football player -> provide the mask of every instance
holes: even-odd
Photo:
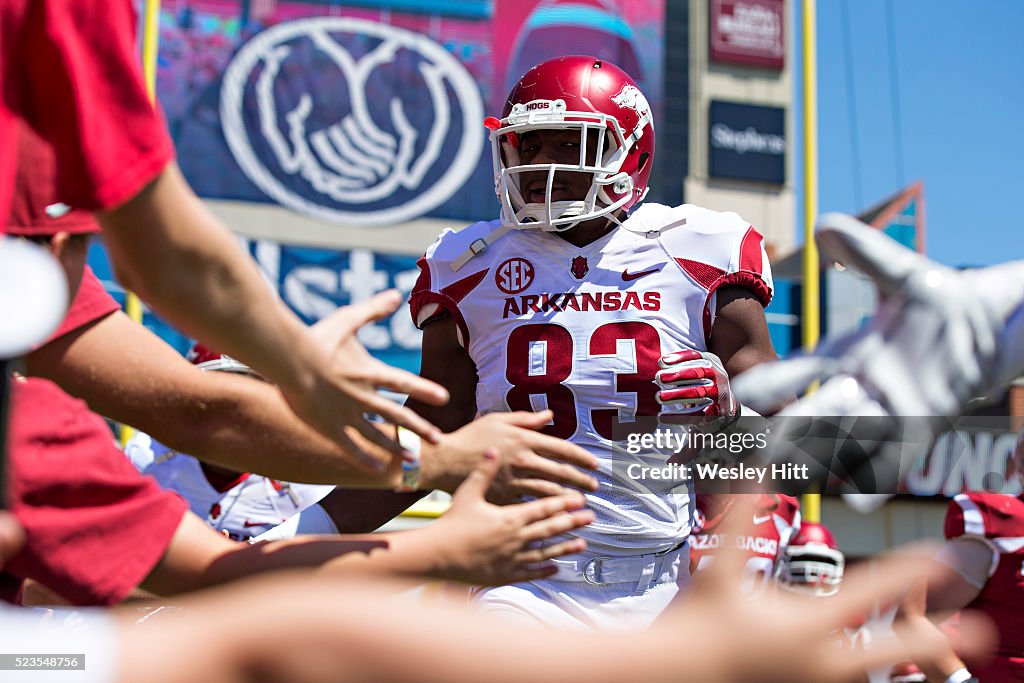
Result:
[[[817,597],[827,597],[837,593],[843,578],[845,566],[845,558],[831,532],[824,524],[804,521],[800,526],[799,530],[789,543],[784,554],[779,579],[781,585],[790,590],[808,593]]]
[[[544,431],[584,447],[598,459],[600,490],[587,498],[597,521],[577,533],[590,545],[585,553],[562,561],[554,578],[481,594],[482,607],[561,627],[645,627],[676,595],[679,573],[687,574],[691,491],[679,481],[639,481],[628,475],[627,456],[613,447],[637,419],[677,413],[730,417],[740,413],[728,379],[758,363],[775,359],[763,310],[772,297],[772,280],[761,234],[737,215],[691,206],[639,205],[646,195],[656,147],[652,108],[634,81],[613,63],[574,55],[547,61],[529,70],[512,89],[500,118],[489,117],[496,189],[501,205],[500,218],[441,234],[419,262],[421,272],[410,298],[412,316],[424,332],[421,375],[440,383],[451,392],[450,404],[439,409],[416,400],[410,405],[446,432],[463,426],[478,414],[549,409],[555,414]]]
[[[192,511],[211,526],[233,540],[244,541],[264,533],[298,515],[297,525],[289,525],[290,534],[335,534],[339,532],[326,512],[317,503],[334,490],[334,486],[285,482],[249,472],[239,472],[201,461],[190,455],[179,453],[142,432],[136,432],[125,446],[125,453],[140,472],[157,480],[163,488],[175,491],[187,501]],[[215,352],[197,343],[189,350],[188,359],[202,370],[238,373],[259,378],[249,367],[228,356]]]
[[[720,530],[734,506],[735,496],[726,494],[698,494],[696,498],[690,560],[691,573],[695,574],[709,567],[719,547],[728,542],[738,546],[746,558],[742,591],[747,592],[757,591],[776,578],[781,570],[784,556],[793,536],[802,527],[798,499],[784,494],[764,493],[758,495],[748,532],[732,542]]]
[[[1024,586],[1024,496],[998,493],[968,492],[955,496],[948,506],[944,529],[946,544],[937,559],[957,571],[955,576],[943,586],[928,585],[927,610],[948,611],[966,609],[976,610],[987,616],[995,625],[999,639],[993,658],[986,663],[971,663],[970,670],[982,681],[1009,681],[1024,680]],[[1024,430],[1019,434],[1014,459],[1017,473],[1024,472]],[[968,680],[967,668],[959,660],[953,673],[944,672],[952,680]]]

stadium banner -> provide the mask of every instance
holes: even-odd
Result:
[[[657,114],[661,107],[664,5],[661,0],[238,0],[166,0],[162,3],[157,93],[177,148],[179,164],[191,185],[203,198],[275,203],[337,225],[367,227],[392,225],[425,216],[470,221],[492,218],[497,210],[484,116],[500,114],[506,92],[522,72],[534,64],[562,54],[589,54],[618,63],[640,83]],[[283,225],[280,240],[289,241],[288,226]]]
[[[261,240],[242,240],[242,245],[255,260],[265,279],[291,309],[307,324],[313,324],[335,311],[339,306],[362,302],[381,291],[396,287],[406,299],[419,273],[415,257],[377,252],[366,249],[334,250],[301,247]],[[412,324],[408,304],[404,304],[388,318],[364,326],[359,333],[359,340],[373,356],[389,364],[418,373],[422,333]],[[114,279],[107,255],[101,244],[96,241],[90,249],[88,262],[107,290],[123,305],[125,292]],[[184,355],[192,341],[145,308],[143,324]]]
[[[943,434],[928,455],[916,460],[901,479],[900,493],[928,497],[952,497],[964,491],[985,491],[1016,496],[1022,494],[1022,484],[1015,465],[1014,456],[1019,437],[1014,431],[992,427],[985,429],[959,429]]]
[[[256,261],[264,277],[291,309],[307,324],[313,324],[328,316],[341,306],[360,303],[385,290],[397,288],[406,300],[419,274],[415,257],[377,252],[367,249],[335,250],[293,246],[265,240],[245,240],[245,246]],[[393,366],[418,373],[422,334],[413,323],[407,303],[403,303],[390,317],[367,324],[359,330],[358,339],[373,356]]]
[[[709,107],[709,175],[714,178],[728,178],[761,182],[780,185],[785,182],[786,160],[785,120],[786,112],[784,108],[744,104],[713,100]]]
[[[785,67],[785,0],[711,0],[709,11],[709,48],[711,61],[715,62],[765,68],[779,71]]]

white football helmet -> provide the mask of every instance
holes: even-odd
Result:
[[[832,534],[823,524],[811,522],[803,522],[797,534],[790,542],[785,551],[778,581],[782,587],[795,592],[803,592],[819,597],[832,595],[838,592],[844,574],[845,558]]]

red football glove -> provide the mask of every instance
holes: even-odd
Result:
[[[663,369],[656,374],[655,381],[661,389],[657,394],[657,401],[664,406],[659,417],[684,416],[732,417],[738,416],[740,408],[731,391],[729,377],[720,359],[713,353],[686,349],[660,358],[659,363]]]

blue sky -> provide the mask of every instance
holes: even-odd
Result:
[[[1024,257],[1024,37],[1024,0],[818,0],[818,42],[820,209],[854,212],[887,196],[914,180],[924,180],[928,255],[948,265],[982,265]],[[898,76],[903,178],[900,174],[893,114],[893,89],[887,28],[887,1],[892,3]],[[802,136],[797,133],[797,182],[802,184]],[[800,126],[799,79],[793,112]],[[844,45],[844,3],[851,48]],[[798,42],[801,0],[789,0],[796,5]],[[852,92],[847,69],[847,51],[851,56]],[[794,67],[796,79],[802,78],[799,61]],[[856,154],[852,142],[854,131],[859,142]]]

